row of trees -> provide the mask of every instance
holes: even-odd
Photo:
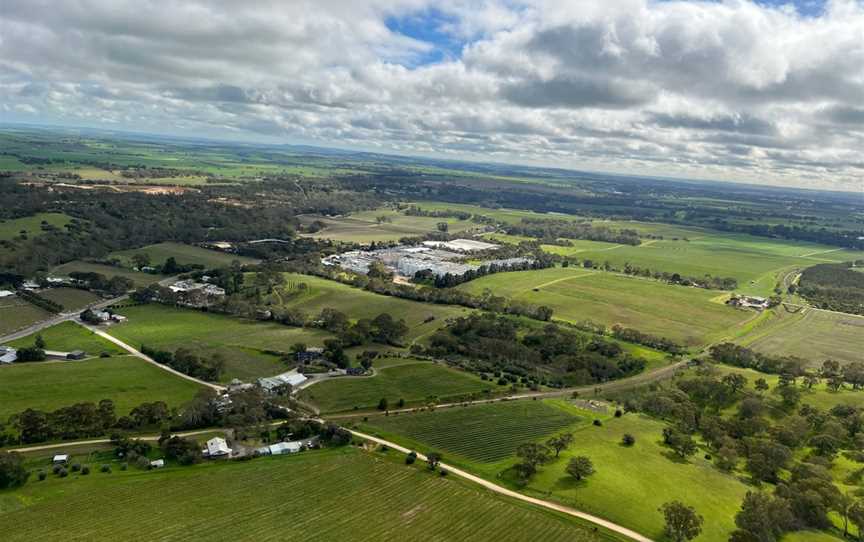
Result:
[[[218,352],[208,359],[200,357],[187,348],[180,348],[173,352],[158,350],[142,344],[140,351],[151,358],[156,362],[193,377],[208,381],[219,382],[225,367],[225,358]]]

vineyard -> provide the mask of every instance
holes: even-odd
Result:
[[[543,401],[510,401],[464,407],[455,407],[432,412],[407,413],[396,416],[380,417],[370,420],[370,424],[385,431],[404,436],[443,452],[454,454],[475,461],[487,463],[499,461],[513,455],[520,444],[541,439],[579,422],[581,418]]]
[[[589,541],[602,539],[568,519],[506,500],[452,478],[442,478],[418,466],[406,467],[394,453],[393,458],[347,449],[228,463],[172,468],[148,472],[135,469],[62,478],[50,477],[46,482],[31,482],[14,494],[0,491],[0,524],[16,527],[3,531],[5,541],[102,540],[134,540],[177,541],[190,539],[218,541],[239,540],[327,540],[354,541],[404,540]]]

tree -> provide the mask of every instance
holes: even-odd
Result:
[[[790,529],[794,523],[794,518],[787,500],[764,493],[747,491],[740,511],[736,514],[735,522],[739,530],[735,532],[730,540],[753,541],[771,541],[778,540],[784,532]]]
[[[859,535],[858,537],[859,541],[864,540],[864,501],[858,500],[849,508],[848,513],[849,521],[851,521],[857,528]]]
[[[378,404],[378,409],[384,411],[388,410],[389,403],[387,399],[388,398],[381,398]]]
[[[46,344],[44,339],[42,335],[41,334],[37,334],[35,338],[34,345],[35,348],[43,350],[46,348]]]
[[[636,437],[631,434],[627,433],[625,433],[622,438],[622,445],[629,447],[634,445],[636,441]]]
[[[349,364],[349,360],[340,341],[336,339],[329,339],[324,341],[324,357],[341,368],[347,368]]]
[[[542,444],[534,443],[525,443],[518,446],[516,452],[517,457],[523,459],[516,467],[521,479],[526,480],[532,476],[536,472],[539,465],[546,462],[550,459],[550,450]]]
[[[670,447],[680,458],[685,458],[695,453],[697,449],[696,445],[690,435],[676,428],[665,428],[663,431],[664,443]]]
[[[746,378],[742,375],[735,373],[730,373],[722,378],[722,383],[728,388],[731,395],[736,395],[740,391],[745,388],[747,382]]]
[[[704,522],[704,518],[696,512],[694,508],[686,505],[678,501],[672,501],[664,504],[659,510],[663,513],[665,520],[665,534],[670,538],[676,542],[684,542],[696,538],[702,531],[702,526]]]
[[[565,469],[568,474],[569,474],[578,481],[594,473],[595,472],[592,461],[587,456],[577,456],[570,459]]]
[[[448,232],[449,228],[449,224],[446,222],[438,222],[436,226],[437,230],[444,233]]]
[[[440,463],[442,458],[441,454],[435,452],[431,452],[427,454],[427,464],[430,470],[434,471]]]
[[[182,272],[174,257],[168,257],[163,265],[162,269],[162,273],[166,275],[172,275]]]
[[[2,452],[0,455],[0,489],[16,487],[23,485],[29,477],[29,472],[24,466],[22,457],[16,453]]]
[[[547,446],[555,450],[555,458],[559,457],[560,452],[570,446],[574,440],[573,434],[568,432],[560,435],[549,438],[546,443]]]
[[[767,391],[770,387],[765,378],[760,378],[755,381],[754,386],[757,391],[761,393]]]
[[[136,267],[140,270],[141,268],[149,266],[150,262],[150,258],[148,254],[144,253],[136,253],[131,258],[134,265]]]

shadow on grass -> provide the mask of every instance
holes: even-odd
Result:
[[[566,476],[558,479],[553,486],[554,491],[560,491],[575,490],[587,486],[587,479],[585,478],[577,480],[571,476]]]
[[[689,464],[689,462],[686,458],[682,457],[671,450],[668,450],[660,453],[662,455],[671,461],[678,464]]]

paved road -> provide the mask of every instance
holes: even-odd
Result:
[[[639,542],[651,542],[653,540],[625,527],[599,517],[556,503],[528,496],[506,488],[445,463],[441,463],[440,467],[445,469],[451,474],[468,480],[496,493],[551,510],[584,520]],[[399,445],[383,439],[357,431],[348,430],[354,435],[360,438],[381,444],[405,454],[410,454],[410,450]],[[425,461],[427,457],[418,453],[418,459]]]
[[[179,377],[213,389],[218,392],[226,391],[225,387],[190,376],[165,365],[161,364],[124,342],[96,327],[87,324],[77,319],[71,321],[73,321],[105,339],[124,349],[131,354],[167,372]]]

